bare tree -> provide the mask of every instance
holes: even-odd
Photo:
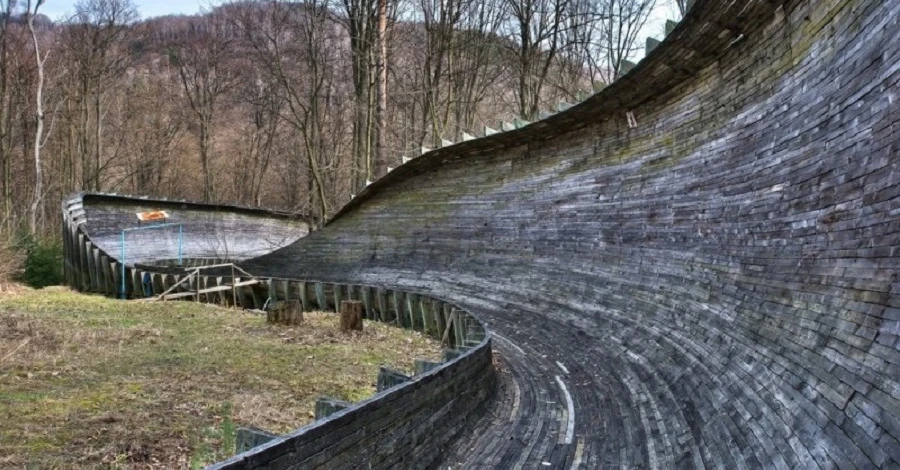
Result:
[[[422,63],[423,88],[421,137],[418,145],[424,145],[428,134],[432,137],[428,145],[436,145],[444,135],[450,115],[454,88],[445,86],[454,65],[453,60],[457,57],[454,53],[456,35],[464,6],[462,0],[421,0],[420,5],[425,37],[424,59]]]
[[[328,188],[338,185],[329,175],[334,173],[341,159],[334,150],[341,140],[332,123],[339,111],[331,104],[337,101],[335,80],[342,65],[337,63],[336,46],[342,42],[337,35],[336,20],[324,1],[311,0],[301,5],[272,1],[268,10],[246,7],[238,24],[253,50],[256,63],[278,87],[269,92],[283,93],[283,119],[291,126],[297,147],[296,155],[304,161],[309,184],[310,207],[318,220],[324,221],[329,214],[334,196]]]
[[[28,0],[26,7],[26,24],[32,39],[35,58],[37,78],[34,97],[36,126],[34,133],[33,152],[35,172],[35,182],[32,202],[30,210],[29,225],[31,234],[37,234],[38,229],[37,225],[43,199],[43,176],[41,154],[41,149],[44,143],[43,139],[44,125],[43,95],[44,79],[44,66],[50,51],[45,52],[42,58],[39,43],[34,23],[34,19],[45,0],[36,0],[32,10],[32,1]]]
[[[354,106],[353,137],[353,151],[355,166],[353,185],[356,189],[364,186],[365,181],[374,179],[374,171],[372,157],[372,116],[371,112],[373,97],[373,53],[375,38],[375,25],[377,21],[377,6],[374,0],[340,0],[344,15],[342,19],[349,36],[352,78],[355,101]]]
[[[277,84],[259,77],[245,81],[240,98],[245,105],[249,119],[245,129],[240,135],[246,150],[241,152],[240,171],[235,173],[234,187],[238,191],[237,200],[244,204],[260,205],[263,181],[270,164],[279,149],[278,143],[279,131],[282,121],[281,116],[284,106],[284,94],[279,92]]]
[[[192,25],[192,35],[182,38],[181,43],[170,49],[170,57],[173,65],[177,68],[186,99],[196,118],[195,127],[198,141],[204,184],[204,201],[215,201],[215,186],[211,160],[214,143],[211,137],[221,98],[237,83],[238,74],[227,62],[233,55],[232,45],[233,37],[227,29],[224,19],[215,14],[202,21],[196,22]]]
[[[515,70],[517,77],[516,95],[519,114],[527,119],[533,119],[538,114],[542,92],[552,65],[560,51],[568,46],[564,41],[569,37],[565,33],[571,0],[506,0],[510,14],[507,28],[515,56]]]
[[[454,113],[457,133],[473,129],[479,116],[482,125],[494,119],[487,119],[492,114],[483,108],[482,104],[490,92],[499,85],[499,80],[508,70],[507,64],[503,61],[500,52],[500,30],[507,14],[506,0],[492,0],[476,1],[472,0],[464,4],[459,25],[460,30],[456,35],[456,45],[453,49],[453,73],[451,80],[454,90]]]
[[[12,127],[12,91],[9,86],[11,70],[10,55],[10,45],[11,41],[10,34],[10,22],[15,6],[15,0],[0,0],[0,52],[0,170],[2,174],[4,211],[3,223],[7,225],[7,229],[11,229],[12,219],[12,189],[14,185],[11,172],[12,160],[10,153],[13,144]]]
[[[63,34],[64,53],[70,61],[75,78],[71,98],[78,113],[70,122],[76,141],[71,149],[81,161],[82,188],[96,190],[102,189],[104,169],[112,160],[104,158],[104,140],[103,133],[106,114],[105,106],[112,95],[112,91],[131,63],[132,57],[128,50],[128,43],[135,35],[132,25],[137,18],[137,13],[131,0],[82,0],[76,6],[76,12]]]
[[[377,15],[378,19],[376,37],[377,46],[376,73],[376,89],[377,101],[375,109],[375,153],[374,176],[379,177],[387,172],[386,148],[387,130],[388,74],[388,0],[377,0]]]
[[[148,76],[135,79],[124,88],[117,101],[119,108],[115,110],[121,116],[120,133],[126,136],[125,146],[127,150],[125,179],[130,179],[133,190],[139,194],[164,194],[171,193],[173,189],[165,187],[167,175],[175,166],[179,171],[182,167],[174,164],[176,147],[183,137],[185,115],[177,98],[166,79],[158,76]]]
[[[638,41],[640,31],[642,30],[656,4],[656,0],[608,0],[606,15],[606,20],[603,25],[603,36],[604,42],[601,47],[605,54],[606,69],[611,75],[611,79],[617,79],[623,72],[623,66],[626,60],[642,46]]]

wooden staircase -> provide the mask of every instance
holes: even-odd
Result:
[[[203,295],[231,290],[235,305],[237,305],[237,288],[247,286],[255,285],[261,283],[258,279],[232,263],[199,266],[188,270],[188,275],[170,287],[160,295],[150,298],[151,301],[161,301],[181,299],[193,297],[198,303]],[[213,269],[231,268],[231,284],[226,284],[200,289],[200,281],[201,271]],[[249,279],[241,280],[241,275],[245,276]],[[180,290],[183,286],[187,286],[185,290]]]

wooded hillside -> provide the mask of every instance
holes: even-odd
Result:
[[[58,202],[73,190],[110,191],[269,207],[304,213],[322,221],[348,201],[351,194],[425,147],[459,139],[463,131],[480,136],[482,126],[497,127],[500,119],[536,119],[540,111],[614,79],[645,38],[637,36],[656,0],[369,0],[245,1],[223,4],[202,15],[141,19],[130,0],[81,0],[71,20],[54,23],[40,14],[41,1],[0,0],[0,172],[0,230],[8,234],[29,231],[39,237],[58,234]]]

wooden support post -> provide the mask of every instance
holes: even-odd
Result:
[[[110,295],[113,281],[111,280],[112,272],[110,269],[108,257],[104,254],[99,254],[98,259],[99,262],[100,284],[101,293],[105,295]]]
[[[342,287],[340,284],[333,284],[333,294],[335,309],[338,312],[342,307],[343,296]]]
[[[385,322],[389,320],[388,304],[387,299],[387,295],[384,289],[381,288],[377,288],[376,293],[378,309],[378,316],[380,321]]]
[[[466,332],[467,316],[464,311],[460,310],[457,313],[457,346],[464,346],[466,339]]]
[[[206,294],[206,302],[216,304],[221,304],[221,294],[220,290],[215,292],[211,292]],[[221,285],[220,281],[221,277],[205,277],[206,281],[206,288],[216,288]]]
[[[133,267],[134,268],[128,268],[127,271],[130,281],[132,285],[132,297],[130,298],[139,299],[145,297],[144,293],[142,273],[138,269]]]
[[[129,268],[125,271],[129,274],[132,286],[132,298],[143,298],[144,296],[141,274],[136,268]]]
[[[198,280],[198,288],[202,291],[204,291],[215,284],[215,279],[208,276],[200,276]],[[206,303],[215,303],[216,293],[205,292],[204,294]]]
[[[395,323],[399,326],[406,327],[406,319],[404,309],[404,293],[396,290],[392,292],[393,303],[395,311]]]
[[[80,276],[81,280],[82,291],[89,291],[91,287],[90,276],[90,268],[87,253],[87,243],[83,233],[78,233],[78,249],[81,268],[81,272]]]
[[[419,301],[419,307],[421,319],[423,327],[422,332],[427,335],[432,336],[435,329],[430,312],[430,308],[432,304],[432,300],[424,296],[420,296]]]
[[[452,339],[449,340],[448,344],[454,348],[458,348],[462,343],[462,338],[460,333],[461,329],[461,324],[462,320],[461,316],[461,310],[456,308],[452,308],[451,313],[451,329]]]
[[[437,368],[441,365],[441,363],[419,358],[414,359],[415,375],[419,375],[421,374]]]
[[[268,432],[260,429],[247,427],[238,427],[235,436],[235,449],[236,453],[241,453],[264,444],[278,437],[277,435]]]
[[[214,298],[217,303],[222,306],[227,306],[227,288],[226,290],[220,291],[214,294]],[[224,278],[225,277],[219,276],[214,277],[216,278],[212,278],[213,286],[220,287],[226,285]]]
[[[73,251],[73,255],[76,261],[74,268],[76,272],[75,277],[75,287],[82,286],[84,285],[84,266],[82,254],[82,247],[77,229],[77,227],[72,227],[72,238],[71,242]]]
[[[307,292],[307,283],[303,281],[296,283],[296,287],[303,311],[310,311],[311,308]]]
[[[325,311],[327,308],[327,301],[324,290],[324,286],[320,281],[315,284],[315,293],[318,306],[321,311]]]
[[[93,265],[95,272],[95,282],[94,286],[95,292],[105,293],[105,287],[104,276],[102,268],[102,264],[100,260],[100,254],[99,249],[94,246],[93,245],[91,249]]]
[[[459,357],[463,355],[464,352],[462,350],[451,348],[446,348],[443,350],[442,357],[444,362],[448,362]]]
[[[445,325],[444,324],[442,314],[443,306],[443,302],[434,298],[432,301],[431,311],[435,328],[433,337],[439,339]]]
[[[128,294],[128,289],[129,283],[124,281],[124,292],[120,293],[119,291],[122,290],[123,282],[122,274],[120,264],[114,261],[109,262],[113,285],[112,291],[111,295],[115,298],[127,298]]]
[[[348,402],[330,397],[324,396],[317,399],[315,405],[315,419],[318,420],[322,419],[349,407],[353,405]]]
[[[384,366],[380,366],[376,386],[376,391],[380,392],[410,380],[411,377],[399,371]]]
[[[281,288],[281,289],[284,294],[284,300],[291,300],[290,284],[288,280],[282,280],[281,282],[280,280]]]
[[[244,291],[249,290],[251,299],[252,300],[253,308],[258,310],[262,309],[264,301],[261,299],[259,294],[253,285],[243,287]]]
[[[95,265],[93,257],[92,243],[88,241],[85,243],[87,259],[88,275],[89,281],[89,285],[88,289],[91,291],[95,291],[97,286],[96,271]]]
[[[409,293],[410,294],[406,294],[406,307],[408,315],[409,327],[410,328],[416,331],[420,331],[421,329],[416,321],[419,316],[416,311],[418,306],[417,295]]]
[[[167,274],[160,274],[161,283],[161,287],[163,292],[164,292],[171,288],[175,284],[174,276]]]
[[[278,296],[276,291],[275,284],[274,280],[270,278],[267,282],[267,295],[270,302],[274,302],[278,300]]]
[[[366,313],[366,318],[371,320],[375,319],[375,318],[372,306],[371,295],[371,289],[366,286],[360,286],[362,302],[363,302]]]
[[[362,303],[358,301],[342,301],[340,305],[340,325],[341,331],[347,332],[352,330],[363,331],[362,307],[363,309]]]
[[[235,270],[233,264],[231,267],[231,274],[232,294],[233,306],[236,308],[240,307],[237,302],[237,292],[235,286],[237,282],[237,278],[235,276]]]
[[[151,284],[154,295],[158,295],[162,294],[165,290],[163,282],[163,276],[158,273],[151,273]]]

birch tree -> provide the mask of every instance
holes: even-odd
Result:
[[[33,45],[37,76],[34,99],[36,124],[34,133],[33,148],[33,155],[35,174],[35,182],[29,216],[29,226],[31,235],[38,235],[38,220],[42,212],[43,190],[43,176],[41,152],[44,142],[44,112],[43,108],[44,66],[50,51],[45,52],[42,57],[34,20],[40,7],[44,4],[45,0],[36,0],[32,6],[32,0],[28,0],[25,13],[27,26]]]

